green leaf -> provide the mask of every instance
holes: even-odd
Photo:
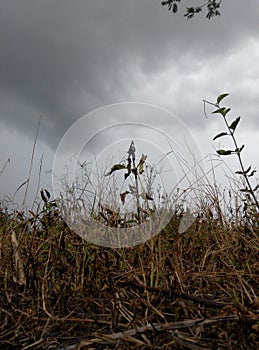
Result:
[[[225,97],[229,95],[229,93],[224,93],[220,95],[219,95],[217,99],[217,104],[219,104]]]
[[[231,129],[232,129],[234,132],[239,122],[241,117],[240,116],[238,117],[233,121],[229,127]]]
[[[223,114],[225,117],[226,115],[231,109],[232,108],[228,108],[224,110],[226,111],[223,112]]]
[[[224,115],[224,113],[226,109],[225,107],[222,107],[212,112],[214,114],[219,113],[223,115]]]
[[[221,137],[224,136],[228,135],[228,133],[226,132],[222,132],[218,134],[213,138],[213,140],[217,140],[216,139]]]
[[[139,166],[139,174],[142,174],[144,171],[143,167],[143,163],[142,162]]]
[[[232,154],[234,152],[230,150],[225,150],[221,149],[216,151],[216,152],[218,152],[216,153],[223,156]]]

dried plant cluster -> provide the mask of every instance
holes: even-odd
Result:
[[[21,212],[11,213],[2,208],[0,214],[0,349],[183,349],[257,349],[258,344],[259,320],[258,277],[259,269],[258,252],[259,244],[257,223],[259,218],[254,218],[255,227],[247,225],[245,219],[235,215],[226,217],[217,214],[221,203],[208,204],[200,212],[192,226],[183,234],[177,233],[182,213],[176,211],[169,224],[156,237],[142,245],[123,249],[110,249],[91,245],[72,232],[59,215],[54,202],[47,198],[42,209],[31,213],[29,218]]]

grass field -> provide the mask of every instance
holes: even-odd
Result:
[[[167,226],[154,238],[141,245],[129,248],[113,249],[96,246],[85,241],[70,230],[60,215],[53,200],[46,201],[41,208],[26,215],[22,212],[11,212],[2,206],[0,212],[0,349],[184,349],[258,349],[259,333],[259,262],[258,257],[259,241],[258,214],[254,213],[248,220],[242,208],[228,208],[228,214],[223,207],[226,203],[216,200],[207,200],[197,213],[195,221],[187,231],[180,234],[178,228],[183,212],[176,210]]]

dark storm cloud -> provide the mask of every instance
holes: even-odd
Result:
[[[158,75],[173,69],[171,80],[183,76],[179,87],[182,91],[188,84],[184,80],[195,71],[209,63],[223,60],[234,47],[257,35],[258,27],[259,7],[256,0],[247,2],[243,10],[243,1],[223,0],[222,17],[209,22],[202,17],[188,21],[180,14],[174,16],[160,6],[160,1],[154,0],[104,0],[98,1],[76,0],[2,0],[0,6],[0,94],[0,111],[1,119],[28,134],[35,135],[35,120],[42,114],[42,134],[46,141],[56,147],[58,140],[72,123],[82,115],[106,104],[134,99],[149,98],[143,93],[151,80],[155,84]],[[186,96],[177,99],[176,112],[189,96],[192,104],[193,94],[187,91]],[[161,96],[155,96],[155,102],[169,104],[161,98],[168,87],[165,82],[160,91]],[[192,123],[193,116],[186,114]],[[151,93],[150,99],[154,99]]]

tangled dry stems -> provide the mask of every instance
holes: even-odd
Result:
[[[22,212],[10,213],[2,207],[0,214],[0,349],[7,349],[143,349],[258,349],[259,323],[258,274],[259,270],[258,253],[259,243],[257,226],[247,228],[246,222],[231,219],[225,220],[209,211],[200,212],[193,224],[184,234],[179,234],[178,229],[181,215],[176,212],[165,229],[153,239],[139,246],[121,249],[110,249],[92,245],[71,232],[54,207],[44,205],[46,209],[32,213],[27,218]]]

